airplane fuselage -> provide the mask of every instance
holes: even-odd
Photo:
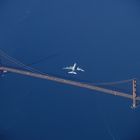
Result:
[[[75,62],[72,68],[72,71],[75,71],[76,70],[76,66],[77,64]]]

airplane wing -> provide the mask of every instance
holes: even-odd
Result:
[[[70,67],[64,67],[63,69],[69,70],[73,70],[72,69],[71,65]]]
[[[83,72],[86,71],[81,68],[77,67],[77,71],[81,71]]]
[[[74,75],[78,74],[74,71],[67,72],[70,74],[76,74]]]

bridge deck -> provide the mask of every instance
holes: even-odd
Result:
[[[115,95],[115,96],[119,96],[130,99],[133,99],[133,96],[129,94],[121,92],[108,89],[107,89],[100,87],[88,84],[86,84],[79,82],[65,79],[52,76],[45,74],[41,74],[28,71],[24,70],[18,69],[7,67],[0,67],[0,71],[6,71],[10,72],[24,75],[33,77],[37,78],[44,79],[57,82],[60,83],[71,85],[79,87],[88,89],[101,92],[108,94]],[[140,101],[140,97],[135,97],[137,98],[135,99]]]

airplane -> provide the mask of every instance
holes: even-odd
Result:
[[[66,67],[62,69],[69,70],[71,70],[67,73],[71,74],[75,74],[76,76],[77,72],[75,71],[79,71],[84,72],[84,71],[82,68],[78,67],[77,68],[77,63],[73,63],[75,64],[72,66]]]

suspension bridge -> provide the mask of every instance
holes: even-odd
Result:
[[[5,53],[4,51],[0,50],[0,60],[1,62],[2,58],[6,59],[12,63],[13,63],[23,68],[18,68],[7,66],[6,66],[1,63],[0,67],[0,71],[1,73],[8,72],[24,75],[32,77],[37,78],[48,80],[60,83],[74,86],[82,88],[84,88],[95,91],[101,92],[106,94],[115,95],[113,96],[118,96],[132,100],[132,108],[136,108],[137,106],[137,102],[140,101],[140,96],[137,96],[137,93],[136,88],[137,82],[135,78],[133,79],[126,80],[114,82],[106,83],[96,83],[92,84],[80,82],[66,79],[53,76],[50,75],[46,73],[40,71],[24,64],[12,57]],[[108,89],[106,88],[100,87],[100,85],[115,84],[127,83],[128,82],[132,82],[132,93],[128,93],[122,92],[115,90]]]

